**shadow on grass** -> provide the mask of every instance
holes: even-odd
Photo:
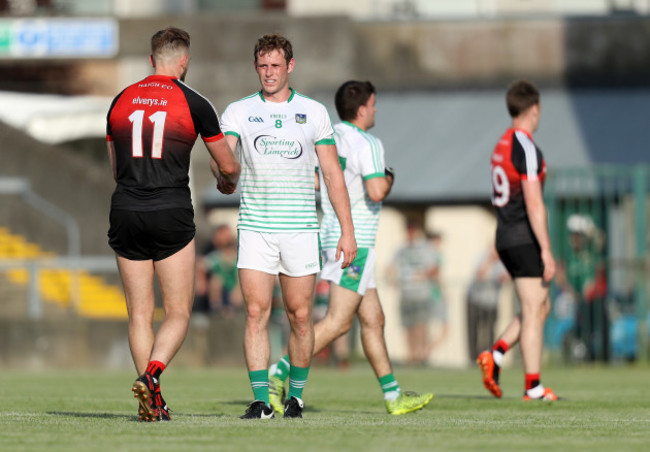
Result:
[[[237,406],[241,406],[243,410],[252,402],[249,400],[232,400],[230,401],[220,401],[219,404],[224,405]],[[306,412],[314,413],[318,413],[322,411],[322,410],[313,405],[306,403],[306,406],[304,410]],[[331,411],[333,410],[328,410]]]
[[[107,413],[89,413],[75,412],[53,411],[47,411],[46,414],[58,416],[70,417],[85,418],[111,419],[123,419],[128,420],[136,417],[130,415]]]
[[[436,399],[452,399],[475,400],[499,400],[493,396],[489,395],[479,395],[457,394],[436,394],[433,400],[434,403]]]
[[[92,413],[76,412],[54,411],[45,412],[49,415],[68,417],[81,418],[112,419],[117,419],[137,422],[141,422],[136,415],[131,415],[108,413]],[[172,416],[192,417],[199,418],[224,418],[229,416],[223,413],[208,414],[200,413],[183,414],[185,413],[172,412]]]

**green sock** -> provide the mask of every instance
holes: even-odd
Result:
[[[264,369],[264,370],[253,371],[249,371],[249,377],[254,395],[254,399],[264,401],[267,406],[269,406],[269,391],[268,370]]]
[[[306,383],[310,367],[303,368],[291,365],[289,375],[289,389],[287,399],[293,396],[302,399],[302,393]]]
[[[289,355],[284,355],[277,364],[273,364],[270,369],[271,375],[285,381],[289,377],[290,369]]]
[[[377,379],[378,380],[384,395],[384,400],[395,400],[399,396],[401,391],[399,385],[394,376],[393,373],[391,373]]]

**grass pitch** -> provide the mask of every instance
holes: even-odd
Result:
[[[650,447],[650,370],[647,366],[596,368],[569,368],[544,370],[543,379],[563,400],[551,403],[521,401],[523,378],[521,368],[505,369],[502,377],[503,399],[493,399],[483,387],[477,370],[446,370],[397,368],[395,373],[403,390],[433,391],[436,396],[429,406],[417,413],[400,416],[386,415],[377,381],[367,365],[361,364],[345,372],[317,367],[312,369],[304,396],[306,407],[303,420],[244,421],[239,418],[252,396],[245,369],[178,370],[172,367],[163,376],[163,393],[172,410],[172,423],[144,423],[136,421],[137,404],[130,390],[135,375],[128,373],[73,372],[33,373],[3,372],[0,376],[0,451],[38,450],[59,451],[148,451],[245,450],[298,451],[315,450],[394,451],[428,450],[443,451],[534,451],[538,450],[647,451]]]

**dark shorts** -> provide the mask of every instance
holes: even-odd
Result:
[[[157,261],[167,258],[184,248],[195,236],[194,214],[191,208],[172,208],[163,210],[151,211],[136,211],[112,209],[110,213],[109,244],[114,251],[120,256],[130,260],[152,260]]]
[[[523,277],[542,277],[543,273],[543,265],[541,257],[541,251],[538,244],[532,243],[498,250],[499,257],[510,274],[512,278]]]

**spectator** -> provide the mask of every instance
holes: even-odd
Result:
[[[400,293],[400,309],[402,325],[406,332],[407,350],[407,364],[423,364],[427,362],[430,350],[429,333],[429,323],[434,314],[432,298],[439,269],[439,255],[427,240],[420,225],[413,221],[407,221],[407,243],[399,249],[393,261],[394,263],[393,273],[397,276]]]
[[[203,309],[230,318],[242,305],[242,297],[236,268],[237,256],[237,243],[233,231],[228,225],[220,225],[214,231],[212,244],[214,248],[197,261],[197,299],[202,300]]]
[[[508,274],[500,260],[493,243],[489,249],[483,252],[480,258],[471,283],[467,292],[467,320],[468,342],[470,359],[474,360],[482,350],[489,348],[494,342],[495,336],[494,329],[498,313],[498,299],[502,285],[508,278]]]

